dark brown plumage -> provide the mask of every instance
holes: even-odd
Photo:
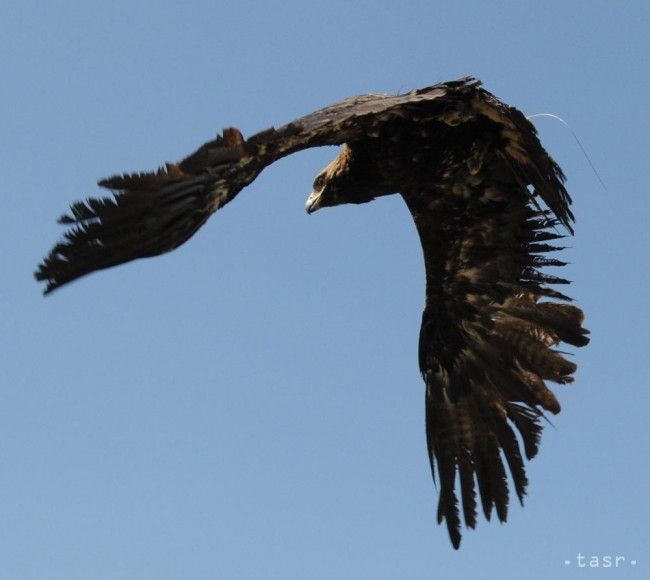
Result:
[[[321,145],[344,144],[339,156],[317,177],[306,210],[348,203],[363,203],[383,195],[401,193],[411,213],[422,243],[426,269],[426,294],[419,345],[419,364],[425,382],[426,435],[431,467],[440,484],[438,522],[445,520],[454,548],[460,545],[459,485],[464,524],[472,529],[476,524],[477,492],[485,516],[489,519],[494,508],[500,521],[506,521],[509,498],[505,459],[518,500],[523,500],[527,482],[517,431],[528,459],[537,454],[543,411],[559,412],[560,404],[544,382],[569,383],[577,366],[552,347],[562,342],[579,347],[588,343],[582,312],[551,286],[568,282],[541,272],[543,265],[562,266],[560,261],[545,255],[561,248],[552,245],[562,226],[571,234],[573,217],[561,170],[542,148],[534,128],[519,111],[501,102],[469,77],[400,95],[365,95],[347,99],[277,129],[269,129],[246,139],[232,127],[178,164],[168,164],[157,172],[109,178],[99,184],[117,192],[113,197],[76,202],[59,222],[72,226],[41,264],[35,274],[49,292],[92,271],[169,251],[186,241],[217,210],[231,200],[269,164],[298,150]]]

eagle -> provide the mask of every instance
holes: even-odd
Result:
[[[396,95],[368,94],[347,98],[278,128],[270,128],[246,138],[232,126],[178,163],[167,163],[156,171],[114,176],[98,182],[112,194],[75,203],[58,221],[69,228],[34,272],[36,279],[45,283],[45,294],[93,271],[168,252],[183,244],[216,212],[256,178],[265,167],[290,154],[312,147],[340,145],[339,155],[316,177],[305,207],[308,213],[330,206],[365,203],[382,196],[400,194],[414,220],[424,255],[426,286],[419,342],[419,366],[425,385],[425,431],[430,466],[438,492],[437,522],[445,522],[451,542],[457,550],[461,541],[461,514],[466,528],[476,527],[478,501],[487,521],[494,510],[499,521],[506,522],[511,489],[522,504],[528,483],[523,456],[529,461],[537,454],[545,413],[558,413],[561,406],[546,382],[571,383],[576,367],[557,346],[563,343],[577,347],[588,344],[583,312],[556,288],[568,280],[542,271],[544,267],[565,265],[550,253],[563,249],[555,241],[573,233],[574,218],[563,172],[541,145],[534,127],[520,111],[503,103],[471,76]]]

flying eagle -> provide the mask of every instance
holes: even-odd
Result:
[[[505,522],[510,497],[504,458],[517,496],[522,502],[528,483],[521,451],[529,460],[537,453],[545,410],[558,414],[561,406],[545,382],[570,383],[577,366],[554,347],[562,342],[578,347],[588,344],[587,330],[582,327],[583,312],[551,285],[568,284],[567,280],[541,272],[540,267],[564,265],[546,254],[561,249],[552,242],[573,231],[571,205],[561,169],[544,150],[531,123],[518,110],[503,103],[470,77],[396,95],[369,94],[346,99],[278,128],[269,128],[246,139],[233,127],[180,162],[167,164],[155,172],[116,176],[98,182],[114,195],[75,203],[58,221],[70,227],[37,269],[34,277],[46,283],[46,293],[93,271],[172,250],[190,238],[213,213],[230,201],[268,165],[299,150],[326,145],[343,145],[338,155],[316,178],[305,208],[310,213],[327,206],[368,202],[379,196],[400,193],[411,213],[422,243],[426,273],[426,294],[419,341],[419,365],[425,384],[426,437],[431,470],[439,482],[438,522],[445,520],[454,549],[460,546],[460,509],[466,526],[473,529],[477,522],[477,493],[488,521],[494,507],[499,521]]]

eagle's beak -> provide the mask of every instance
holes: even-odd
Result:
[[[320,208],[319,202],[321,195],[319,192],[312,191],[307,199],[305,204],[305,208],[308,214],[310,214],[314,212]]]

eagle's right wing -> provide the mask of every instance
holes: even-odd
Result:
[[[73,203],[69,214],[62,216],[59,222],[70,227],[39,266],[35,274],[38,280],[46,282],[46,293],[88,273],[140,258],[154,256],[174,249],[191,237],[215,211],[230,201],[267,166],[282,157],[306,148],[357,141],[376,135],[381,125],[397,121],[416,124],[436,119],[451,125],[479,115],[502,120],[508,108],[481,88],[478,81],[466,78],[398,95],[364,95],[350,98],[305,116],[280,128],[265,130],[245,140],[237,129],[230,128],[179,163],[170,163],[156,172],[115,176],[98,182],[100,186],[112,190],[112,196]],[[549,206],[561,209],[561,200],[551,191],[546,201]],[[562,213],[555,211],[566,225],[570,217],[568,209]]]

